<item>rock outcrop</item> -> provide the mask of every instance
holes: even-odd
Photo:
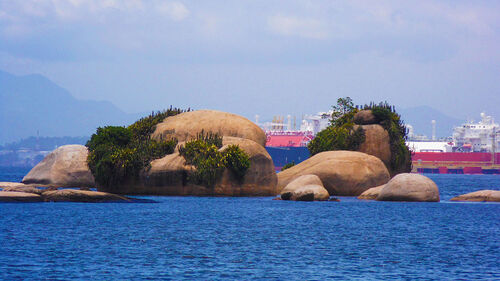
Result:
[[[399,161],[398,164],[391,163],[393,157],[391,149],[391,139],[389,134],[386,129],[384,129],[380,120],[373,114],[372,110],[361,110],[355,114],[353,119],[356,129],[358,125],[362,127],[365,133],[365,140],[357,150],[380,158],[386,166],[391,176],[401,173],[409,173],[412,167],[408,165],[411,161],[409,153],[402,153],[394,158],[406,158]],[[400,140],[394,140],[398,142]]]
[[[376,200],[381,201],[405,201],[412,202],[410,201],[425,202],[439,202],[440,199],[437,185],[429,178],[419,174],[402,173],[397,175],[388,182],[382,189]]]
[[[60,190],[47,191],[42,194],[44,201],[51,202],[81,202],[92,203],[115,202],[131,202],[131,200],[125,197],[113,194],[102,192],[82,190],[66,189],[62,189]]]
[[[155,160],[151,162],[151,168],[142,175],[140,182],[131,183],[115,188],[99,188],[99,190],[121,194],[138,194],[161,195],[184,196],[273,196],[278,193],[276,188],[277,178],[272,159],[263,146],[251,140],[234,137],[223,136],[223,146],[220,151],[224,150],[231,144],[236,144],[249,155],[250,167],[241,181],[235,178],[230,171],[226,169],[214,187],[206,187],[193,184],[188,181],[189,174],[196,168],[186,164],[185,160],[177,151],[160,159]]]
[[[473,192],[465,194],[452,198],[451,201],[459,201],[480,202],[500,202],[500,190],[481,190],[479,191]]]
[[[315,175],[302,175],[297,178],[288,184],[281,192],[281,199],[285,200],[306,201],[323,201],[328,200],[330,196],[328,192],[324,187],[319,177]]]
[[[330,197],[328,192],[323,186],[319,185],[306,185],[298,188],[290,192],[282,193],[281,196],[281,200],[304,201],[327,201]]]
[[[32,193],[40,195],[42,194],[43,190],[38,188],[34,185],[29,185],[21,183],[9,182],[0,182],[0,188],[4,191],[15,192],[19,192]]]
[[[266,137],[261,128],[249,120],[241,116],[230,113],[212,110],[198,110],[179,114],[166,118],[163,122],[157,125],[155,131],[152,136],[155,139],[168,139],[175,138],[180,142],[195,139],[197,135],[203,131],[205,133],[216,133],[222,136],[238,137],[239,138],[252,140],[260,145],[264,147],[266,143]]]
[[[380,125],[376,124],[370,125],[363,125],[361,126],[365,133],[365,141],[359,146],[358,151],[377,157],[382,160],[388,169],[390,168],[391,158],[391,153],[390,140],[388,132]]]
[[[95,185],[93,176],[87,164],[87,159],[88,151],[86,147],[82,145],[65,145],[56,149],[49,154],[38,164],[23,178],[22,183],[29,184],[39,184],[58,187],[94,187]]]
[[[380,193],[380,192],[385,185],[381,185],[376,187],[370,188],[357,197],[357,199],[368,200],[375,200],[378,196]]]
[[[354,117],[354,123],[360,125],[378,124],[377,118],[375,116],[372,112],[372,110],[362,110],[358,112],[357,112]]]
[[[361,152],[345,151],[328,151],[319,153],[304,161],[290,168],[278,173],[278,188],[281,192],[290,182],[303,175],[315,175],[319,177],[323,185],[330,195],[335,196],[357,196],[369,188],[387,183],[390,178],[389,173],[383,162],[378,158]]]
[[[32,193],[20,192],[0,191],[0,202],[19,203],[43,202],[43,198],[40,195]]]

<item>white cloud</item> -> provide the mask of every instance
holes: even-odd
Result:
[[[190,12],[183,3],[179,2],[161,2],[156,7],[157,11],[175,21],[181,21],[187,17],[189,16]]]
[[[326,28],[324,24],[320,21],[316,19],[310,18],[301,18],[290,16],[277,15],[269,18],[268,23],[269,28],[274,32],[282,35],[291,36],[296,36],[305,38],[320,39],[325,39],[329,36]]]

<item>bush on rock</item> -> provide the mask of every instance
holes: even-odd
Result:
[[[141,171],[149,167],[151,160],[162,157],[173,152],[177,144],[177,140],[153,140],[150,136],[154,130],[156,125],[161,122],[166,118],[184,112],[174,107],[164,111],[153,113],[146,117],[142,118],[128,127],[108,126],[102,128],[98,128],[86,145],[89,151],[88,160],[88,164],[98,186],[107,187],[120,185],[126,181],[133,181],[138,180]]]
[[[354,115],[359,111],[353,105],[352,100],[348,97],[346,98],[339,98],[336,106],[333,107],[333,112],[330,121],[330,125],[325,129],[319,132],[315,138],[308,144],[308,148],[312,156],[318,153],[325,151],[342,150],[357,151],[359,147],[364,141],[365,137],[363,129],[360,127],[355,128],[354,119]]]
[[[196,169],[188,176],[188,180],[194,183],[208,187],[214,187],[217,181],[222,175],[225,168],[229,169],[238,180],[242,180],[250,166],[249,156],[240,148],[236,145],[229,145],[223,152],[219,151],[222,146],[222,137],[216,134],[204,134],[202,131],[195,140],[189,141],[179,147],[179,154],[185,158],[187,164],[193,165]]]
[[[351,98],[338,98],[337,105],[333,107],[333,112],[330,121],[330,125],[325,129],[319,132],[315,138],[308,144],[308,148],[312,156],[323,151],[345,150],[366,152],[373,155],[373,151],[365,151],[367,147],[375,147],[375,152],[384,151],[379,145],[384,136],[376,133],[376,129],[369,126],[380,126],[386,131],[389,136],[390,158],[388,154],[389,149],[387,148],[387,159],[383,159],[387,167],[392,175],[411,171],[411,154],[409,149],[406,145],[407,133],[406,127],[393,107],[386,102],[377,104],[373,103],[366,105],[360,110],[354,106]],[[387,147],[387,140],[384,140],[385,147]],[[369,141],[367,134],[372,136]],[[376,152],[375,156],[381,157]],[[365,145],[370,142],[372,145]]]

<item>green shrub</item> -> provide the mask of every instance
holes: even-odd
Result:
[[[102,128],[100,127],[98,128],[96,133],[92,135],[91,139],[87,142],[86,146],[91,150],[93,150],[100,146],[104,145],[109,146],[119,146],[117,147],[127,146],[132,140],[132,133],[127,128],[118,126],[107,126]]]
[[[292,162],[285,164],[281,169],[281,171],[283,171],[292,167],[295,166],[295,162],[293,160]]]
[[[181,109],[169,107],[169,109],[161,111],[153,112],[148,116],[142,118],[137,121],[128,127],[135,139],[141,139],[145,138],[148,139],[150,135],[154,132],[157,124],[162,122],[165,118],[179,114],[185,111],[181,110]],[[190,111],[190,109],[186,110],[186,111]]]
[[[219,152],[218,148],[213,144],[208,143],[202,139],[198,139],[186,142],[185,146],[180,146],[179,151],[180,155],[184,157],[187,164],[193,165],[196,169],[195,171],[188,176],[188,180],[196,184],[203,185],[209,187],[213,187],[221,175],[225,168],[223,159],[223,155]]]
[[[87,162],[98,186],[118,188],[122,184],[128,181],[134,182],[139,178],[141,171],[148,168],[152,160],[173,153],[178,140],[158,141],[150,138],[151,133],[155,131],[155,126],[166,118],[182,112],[182,110],[169,108],[169,110],[153,113],[147,117],[143,118],[126,128],[122,127],[109,126],[102,128],[98,128],[96,132],[86,144],[89,150]]]
[[[235,145],[229,145],[223,152],[223,157],[225,166],[235,175],[237,179],[241,181],[244,177],[247,171],[250,167],[250,161],[249,157],[239,146]]]
[[[341,150],[349,150],[354,151],[358,150],[360,145],[364,142],[365,138],[364,130],[360,127],[355,128],[353,119],[358,110],[353,105],[351,98],[347,97],[348,98],[338,98],[336,106],[333,106],[333,111],[329,126],[325,129],[319,132],[313,140],[308,145],[311,156],[324,151]]]
[[[222,138],[216,134],[205,134],[202,132],[195,140],[189,141],[183,146],[180,146],[179,151],[180,155],[184,157],[187,163],[194,166],[196,170],[188,176],[188,180],[193,183],[209,187],[214,187],[217,181],[221,176],[225,168],[229,169],[237,179],[241,181],[250,166],[249,156],[240,148],[236,145],[230,145],[221,153],[218,148],[222,147]]]

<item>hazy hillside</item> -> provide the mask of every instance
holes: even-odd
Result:
[[[413,126],[415,134],[422,134],[427,136],[430,138],[432,135],[432,126],[431,121],[436,119],[436,137],[447,137],[452,135],[454,127],[461,124],[466,120],[455,119],[457,118],[450,117],[435,109],[427,106],[420,106],[418,107],[409,108],[403,109],[397,109],[398,112],[402,117],[406,124],[410,124]]]
[[[109,102],[77,100],[67,91],[41,75],[16,76],[5,72],[0,71],[0,144],[14,141],[31,136],[36,136],[38,130],[40,136],[90,136],[98,126],[109,125],[127,125],[136,119],[138,115],[125,113]]]

